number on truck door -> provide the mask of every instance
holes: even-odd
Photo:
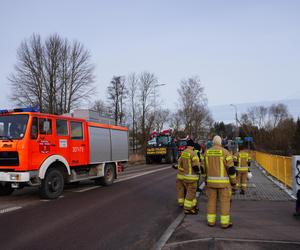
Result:
[[[58,154],[64,157],[68,162],[70,161],[69,157],[70,145],[69,131],[68,126],[68,121],[63,119],[56,119],[56,139],[56,143],[58,150]]]
[[[87,163],[87,159],[86,161],[88,151],[86,153],[87,148],[86,147],[84,135],[83,124],[82,122],[72,121],[70,123],[70,138],[71,136],[70,145],[70,149],[71,165],[83,165]]]

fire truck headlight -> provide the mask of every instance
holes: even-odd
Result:
[[[18,174],[11,174],[10,177],[11,180],[19,180],[20,179],[20,175]]]

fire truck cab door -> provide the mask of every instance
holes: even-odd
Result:
[[[40,117],[42,118],[33,117],[32,120],[30,135],[30,141],[31,159],[31,163],[30,163],[33,169],[38,168],[43,161],[50,156],[57,153],[57,150],[53,133],[53,128],[52,119],[46,118]]]
[[[70,156],[70,165],[72,166],[76,166],[83,165],[87,164],[87,146],[85,140],[86,135],[84,133],[84,129],[83,124],[82,122],[74,121],[70,121],[70,151],[71,149]]]
[[[68,121],[67,119],[63,119],[57,118],[55,124],[56,122],[56,143],[59,156],[60,155],[64,157],[68,162],[69,164],[70,160],[69,158],[70,152],[70,146],[69,144],[70,138],[69,134]]]

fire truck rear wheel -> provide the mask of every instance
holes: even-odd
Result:
[[[64,179],[63,174],[59,169],[53,168],[51,168],[47,170],[45,177],[42,181],[40,189],[40,195],[42,198],[49,199],[55,199],[59,197],[62,193],[64,189]]]
[[[13,193],[14,189],[14,188],[11,187],[10,183],[0,183],[0,196],[7,196]]]
[[[104,175],[105,176],[95,179],[95,184],[98,185],[107,186],[111,185],[114,181],[116,174],[115,167],[111,164],[109,164],[105,166]]]

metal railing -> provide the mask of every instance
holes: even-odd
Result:
[[[292,187],[292,158],[283,156],[269,154],[256,151],[255,154],[255,158],[257,162],[261,166],[271,175],[277,179],[285,185],[290,188]]]

